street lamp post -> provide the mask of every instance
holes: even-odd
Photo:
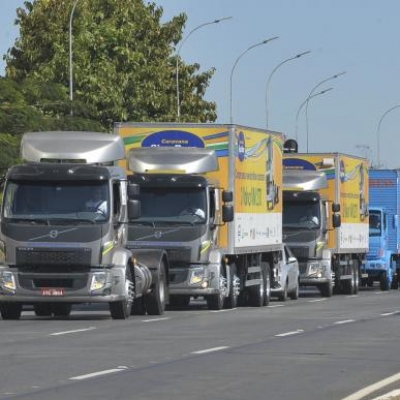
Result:
[[[380,127],[383,120],[387,114],[396,109],[400,107],[400,104],[396,105],[387,110],[381,117],[378,124],[377,133],[377,168],[380,168]]]
[[[284,64],[288,62],[299,58],[303,56],[304,55],[308,54],[312,51],[305,51],[307,52],[300,53],[279,63],[272,71],[269,76],[267,80],[265,96],[266,112],[266,127],[268,130],[268,92],[270,81],[274,73]]]
[[[242,57],[253,48],[266,44],[271,41],[280,38],[276,36],[276,37],[271,38],[255,44],[249,47],[238,56],[231,70],[230,77],[230,122],[232,125],[233,121],[233,111],[232,102],[233,84],[232,86],[233,78],[233,74],[237,64]]]
[[[300,112],[306,103],[310,100],[315,97],[323,94],[333,89],[331,86],[330,88],[323,90],[319,92],[315,93],[310,97],[309,97],[305,100],[302,103],[299,107],[296,116],[295,137],[295,140],[298,141],[298,119]]]
[[[72,103],[73,101],[73,66],[72,47],[72,43],[73,39],[72,34],[72,24],[74,12],[76,7],[79,0],[75,0],[70,14],[69,27],[69,81],[70,101],[71,105],[69,106],[71,107],[70,114],[73,115]]]
[[[307,132],[306,142],[307,154],[309,150],[309,141],[308,122],[308,104],[311,97],[316,89],[324,83],[330,80],[335,79],[340,76],[346,73],[346,71],[343,71],[343,72],[336,74],[330,77],[323,80],[316,85],[311,91],[308,97],[306,104],[306,134]]]
[[[201,24],[190,31],[188,35],[183,39],[177,51],[176,60],[176,86],[177,108],[177,118],[179,122],[180,114],[180,99],[179,78],[179,62],[180,52],[183,45],[190,36],[196,31],[208,25],[215,24],[216,24],[222,21],[232,19],[232,17],[226,17],[219,19]]]

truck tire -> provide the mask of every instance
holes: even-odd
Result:
[[[22,304],[18,303],[4,303],[0,304],[0,313],[1,315],[3,320],[19,320],[21,315],[22,309]]]
[[[185,308],[189,306],[190,302],[190,296],[188,295],[170,295],[169,302],[169,306],[177,308]]]
[[[383,291],[388,291],[390,287],[389,276],[388,278],[387,274],[385,270],[380,276],[380,290]]]
[[[399,286],[399,284],[398,275],[396,271],[393,275],[391,286],[391,289],[396,290],[398,290]]]
[[[131,309],[131,315],[146,315],[146,310],[145,303],[143,297],[139,297],[139,298],[134,299]]]
[[[269,263],[265,262],[261,263],[264,273],[264,291],[263,306],[268,306],[270,302],[271,298],[271,277],[270,272],[271,274]]]
[[[227,283],[226,282],[226,277],[225,266],[221,264],[221,274],[219,280],[219,292],[216,294],[206,296],[206,300],[208,309],[211,310],[219,310],[223,309],[224,305],[225,298],[224,294],[226,287]]]
[[[332,297],[333,291],[333,290],[331,282],[326,282],[328,283],[325,283],[319,287],[320,292],[322,297],[324,297],[328,298]]]
[[[229,266],[230,270],[229,292],[229,296],[225,298],[224,308],[229,309],[236,308],[238,304],[238,300],[239,292],[237,286],[236,288],[237,282],[237,270],[236,263],[235,265],[234,263]]]
[[[37,303],[33,305],[34,312],[36,316],[43,317],[50,317],[52,314],[52,307],[51,303]]]
[[[266,291],[265,285],[266,281],[266,272],[262,266],[261,265],[260,272],[260,284],[249,287],[248,292],[249,290],[249,295],[248,302],[249,306],[254,307],[260,307],[264,306]]]
[[[110,302],[109,305],[110,312],[112,319],[127,319],[130,315],[132,307],[134,296],[134,284],[132,278],[132,272],[130,266],[128,265],[125,272],[125,292],[126,298],[123,300],[114,302]]]
[[[55,303],[57,304],[53,304],[52,311],[55,317],[66,317],[70,315],[72,309],[72,305],[68,303]]]
[[[166,300],[167,284],[166,271],[165,264],[162,262],[158,271],[157,276],[154,283],[151,289],[151,293],[145,296],[145,305],[148,315],[161,315],[165,312]]]

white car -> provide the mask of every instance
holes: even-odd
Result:
[[[281,253],[282,257],[274,269],[274,282],[271,288],[271,296],[276,297],[281,301],[286,301],[288,297],[293,300],[299,299],[299,265],[298,261],[286,244],[283,244]]]

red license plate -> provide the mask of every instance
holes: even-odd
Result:
[[[52,296],[57,297],[64,296],[64,289],[62,288],[41,288],[41,295],[44,296]]]

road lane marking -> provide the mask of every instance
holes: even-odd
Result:
[[[235,310],[237,310],[237,308],[231,308],[233,309],[228,309],[216,310],[210,311],[213,313],[229,312]]]
[[[398,396],[400,395],[400,390],[398,389],[396,390],[394,390],[388,393],[378,397],[372,400],[388,400],[393,399]]]
[[[169,317],[165,317],[163,318],[158,318],[150,319],[142,320],[142,322],[155,322],[168,320],[171,318]]]
[[[81,375],[69,378],[71,380],[82,380],[96,377],[101,376],[108,374],[119,372],[123,371],[127,369],[127,367],[117,367],[119,368],[115,368],[107,370],[100,371],[83,375]]]
[[[382,316],[389,316],[394,315],[399,313],[399,311],[393,311],[395,312],[391,312],[379,314]]]
[[[349,319],[347,320],[343,320],[334,322],[335,325],[347,324],[348,323],[355,322],[355,320],[353,319]]]
[[[269,308],[273,308],[280,307],[284,307],[284,305],[282,304],[277,304],[275,305],[270,305],[266,307]]]
[[[196,351],[195,351],[189,354],[202,354],[214,352],[223,350],[229,348],[229,346],[221,346],[219,347],[212,348]]]
[[[358,391],[345,398],[341,399],[344,400],[360,400],[374,392],[399,380],[400,380],[400,372],[389,377],[377,382]]]
[[[285,333],[274,335],[277,337],[283,337],[299,334],[304,332],[304,330],[303,329],[299,329],[299,330],[287,332]]]
[[[49,336],[57,336],[69,334],[83,332],[89,331],[97,329],[96,327],[90,327],[88,328],[80,329],[67,331],[59,332],[57,332],[49,334]]]
[[[309,303],[313,303],[327,301],[327,298],[323,298],[321,299],[317,299],[308,301]]]

